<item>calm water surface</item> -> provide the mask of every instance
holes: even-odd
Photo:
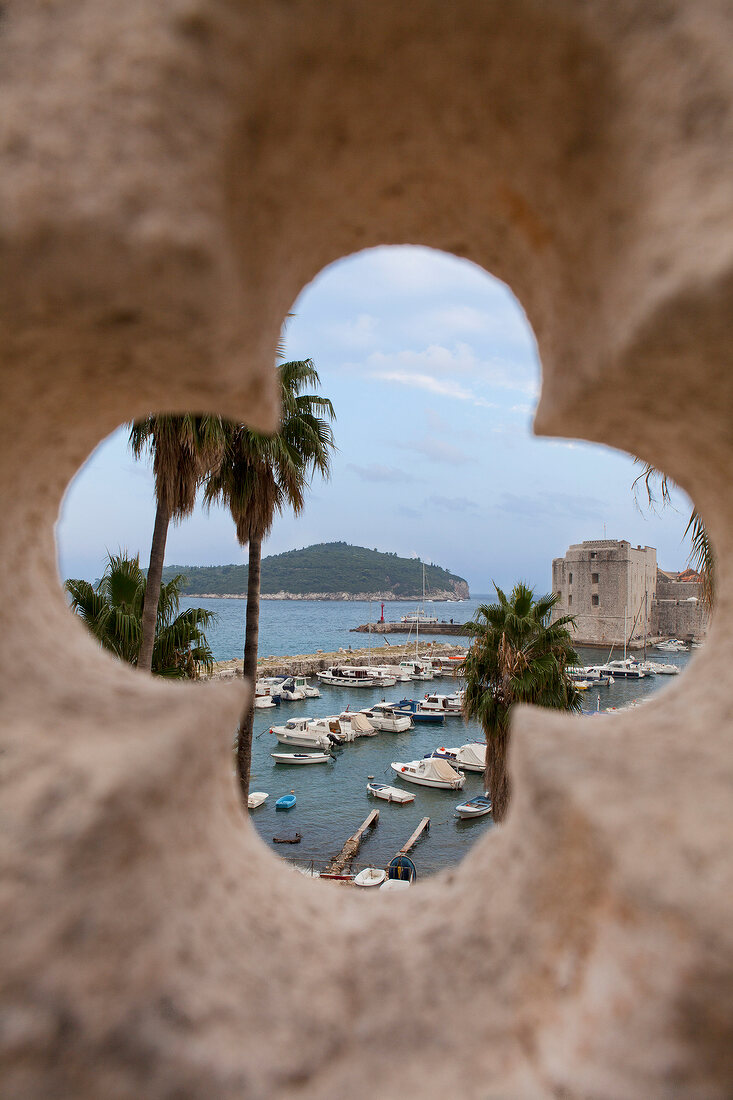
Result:
[[[269,755],[280,747],[270,728],[292,717],[332,715],[348,708],[358,710],[384,698],[420,697],[429,689],[449,693],[454,681],[444,678],[429,683],[400,684],[386,690],[320,687],[322,697],[255,711],[251,789],[269,792],[268,802],[249,816],[264,842],[283,857],[320,861],[331,858],[375,806],[380,810],[379,826],[362,842],[358,863],[385,866],[425,816],[431,817],[430,832],[419,841],[413,853],[419,876],[433,873],[460,860],[472,843],[493,827],[490,816],[463,823],[453,815],[457,802],[482,792],[482,775],[467,772],[463,792],[437,790],[400,783],[389,765],[416,759],[440,746],[457,746],[483,737],[479,725],[459,718],[447,718],[444,726],[420,725],[402,734],[381,733],[371,738],[361,738],[335,752],[333,761],[325,765],[285,766],[276,764]],[[369,621],[369,603],[320,601],[262,601],[260,624],[260,655],[285,655],[371,646],[387,652],[383,637],[348,633],[351,627]],[[184,606],[205,606],[218,614],[218,624],[207,633],[217,661],[242,656],[245,600],[183,600]],[[643,699],[678,678],[657,676],[638,681],[617,681],[612,687],[591,689],[584,694],[584,710],[603,710]],[[406,805],[389,804],[366,795],[367,777],[409,788],[416,800]],[[461,603],[432,605],[431,612],[442,618],[466,622],[486,597],[478,596]],[[667,654],[651,650],[649,656],[685,668],[691,654]],[[275,810],[277,797],[294,790],[298,805],[286,814]],[[297,846],[274,846],[272,836],[300,832],[304,840]],[[414,603],[387,604],[384,618],[395,619],[416,607]],[[596,650],[579,650],[583,664],[597,663],[607,656]],[[597,719],[589,719],[589,733],[598,734]],[[372,622],[380,615],[379,604],[371,604]],[[453,641],[446,636],[436,636],[437,641]],[[389,637],[397,645],[403,636]],[[428,630],[420,637],[431,640]]]

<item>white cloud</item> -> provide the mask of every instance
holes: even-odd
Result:
[[[350,350],[365,349],[374,345],[377,339],[377,333],[378,323],[375,317],[367,313],[362,313],[353,319],[348,319],[340,323],[327,325],[326,330],[330,338],[336,343]]]
[[[437,395],[464,401],[470,401],[477,405],[488,407],[494,407],[484,399],[457,383],[447,380],[439,379],[427,374],[421,374],[404,371],[377,371],[373,376],[378,379],[425,390]]]
[[[499,358],[480,359],[468,343],[458,342],[451,348],[435,343],[421,350],[406,349],[396,352],[376,351],[367,356],[362,366],[354,363],[347,365],[352,369],[360,370],[380,380],[411,386],[442,395],[488,407],[496,407],[475,388],[494,388],[521,393],[536,398],[540,390],[535,371],[526,365],[514,364]],[[465,383],[470,380],[473,385],[470,390]]]

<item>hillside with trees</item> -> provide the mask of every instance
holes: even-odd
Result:
[[[423,564],[421,560],[350,545],[343,541],[316,545],[263,558],[261,565],[261,593],[264,598],[305,598],[347,599],[366,598],[395,599],[420,599],[422,595]],[[231,564],[218,566],[166,566],[163,572],[164,583],[179,573],[187,577],[181,591],[186,595],[243,596],[247,592],[248,566]],[[436,565],[425,563],[426,598],[467,598],[469,594],[467,581]]]

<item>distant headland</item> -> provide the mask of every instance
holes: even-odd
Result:
[[[285,599],[302,600],[421,600],[423,593],[423,565],[425,582],[425,598],[437,601],[467,599],[470,595],[466,580],[437,565],[424,563],[419,559],[402,557],[340,542],[315,545],[263,558],[261,565],[261,598],[265,600]],[[248,565],[229,564],[218,566],[197,566],[173,565],[165,567],[162,579],[165,584],[178,573],[187,577],[181,593],[199,598],[244,598],[247,594]]]

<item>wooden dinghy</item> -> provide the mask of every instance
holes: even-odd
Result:
[[[273,842],[277,844],[297,844],[302,840],[302,836],[298,831],[291,836],[273,836]]]
[[[411,793],[383,783],[371,781],[367,783],[367,792],[380,799],[390,802],[401,804],[409,803],[415,800],[415,795]]]
[[[269,796],[267,792],[251,792],[248,797],[248,809],[253,810],[263,805]]]
[[[355,886],[362,887],[379,887],[386,880],[386,874],[385,870],[373,867],[367,867],[358,873],[353,880]]]

